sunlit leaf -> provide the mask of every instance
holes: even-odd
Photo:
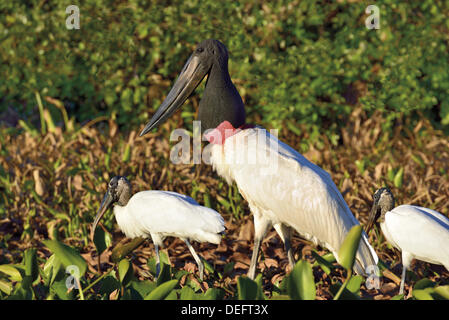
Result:
[[[112,242],[112,238],[110,234],[109,233],[104,231],[103,228],[96,228],[93,241],[95,245],[98,255],[99,255],[103,252],[110,246]]]
[[[418,300],[434,300],[434,299],[430,293],[427,289],[419,289],[415,290],[415,288],[412,293],[413,293],[413,297],[417,299]]]
[[[20,271],[12,265],[0,265],[0,274],[2,273],[8,276],[10,280],[15,281],[22,281],[22,277]]]
[[[308,262],[304,260],[299,260],[296,264],[289,276],[287,287],[288,292],[289,296],[293,299],[300,300],[314,300],[316,296],[316,288],[313,275],[312,267]]]
[[[36,249],[32,248],[25,250],[24,255],[24,261],[26,272],[26,276],[30,276],[32,279],[32,281],[35,281],[38,277],[39,274],[38,269],[36,253]]]
[[[87,268],[87,264],[85,260],[81,256],[78,251],[56,240],[44,240],[43,242],[56,256],[61,262],[63,266],[67,269],[67,267],[74,266],[78,269],[77,276],[82,277],[85,273]]]
[[[362,227],[359,225],[354,225],[348,233],[340,248],[338,252],[339,259],[339,263],[347,270],[351,270],[355,261],[355,257],[357,252],[362,232]]]
[[[119,262],[118,267],[119,280],[122,285],[126,286],[132,278],[133,274],[133,270],[132,266],[128,260],[124,259]]]
[[[145,298],[145,300],[161,300],[165,299],[170,292],[175,288],[178,283],[178,280],[170,280],[158,286],[148,294]]]
[[[6,280],[0,279],[0,290],[8,295],[10,294],[13,288],[12,284]]]
[[[256,300],[258,296],[258,284],[253,280],[245,276],[241,276],[237,279],[237,283],[238,299],[241,300]]]

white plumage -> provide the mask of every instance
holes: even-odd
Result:
[[[199,205],[193,198],[173,192],[152,190],[139,192],[133,195],[126,206],[114,205],[114,213],[119,226],[126,236],[131,238],[138,237],[147,237],[150,235],[154,243],[160,246],[163,245],[162,241],[168,236],[183,238],[200,242],[209,242],[219,245],[221,238],[221,233],[225,231],[223,218],[215,210]]]
[[[250,278],[255,276],[255,265],[260,241],[269,228],[274,227],[286,245],[287,252],[290,246],[291,227],[303,237],[327,248],[333,253],[338,261],[338,251],[348,231],[355,225],[359,223],[350,210],[328,173],[308,160],[296,151],[263,129],[257,128],[243,130],[226,139],[223,145],[216,144],[211,146],[211,162],[215,170],[230,183],[235,180],[240,192],[247,201],[254,216],[255,230],[255,245],[252,264],[249,273]],[[357,273],[364,274],[368,266],[377,265],[378,259],[376,254],[368,242],[364,233],[357,253],[355,269]],[[293,265],[293,257],[289,252],[289,262]]]
[[[370,217],[369,227],[380,217],[380,223],[381,229],[387,241],[402,252],[402,258],[403,270],[400,289],[400,294],[403,293],[406,271],[410,266],[413,259],[416,259],[435,264],[444,265],[449,272],[449,219],[437,211],[413,205],[401,205],[394,208],[394,198],[389,189],[385,188],[381,188],[374,194],[374,202]]]
[[[198,265],[200,278],[203,279],[204,266],[189,241],[208,242],[216,244],[220,244],[221,234],[225,231],[224,221],[220,214],[209,208],[201,206],[193,198],[173,192],[165,191],[142,191],[131,196],[131,187],[129,181],[124,177],[117,176],[111,179],[107,191],[94,222],[92,230],[92,238],[97,224],[103,215],[111,205],[114,205],[114,212],[118,225],[127,237],[133,238],[138,237],[151,238],[155,246],[157,265],[157,274],[159,274],[159,246],[163,246],[163,240],[169,236],[181,238],[187,245]]]

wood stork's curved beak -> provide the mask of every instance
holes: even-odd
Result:
[[[379,217],[381,212],[380,211],[380,207],[377,201],[374,202],[369,215],[368,222],[366,226],[365,232],[368,234],[372,227]]]
[[[91,231],[91,235],[90,236],[93,242],[93,240],[94,236],[97,225],[104,214],[109,208],[113,203],[114,201],[113,197],[109,191],[105,194],[100,207],[94,220]]]
[[[188,60],[179,75],[177,80],[170,91],[167,96],[149,122],[139,135],[142,136],[154,128],[161,124],[182,105],[201,82],[207,73],[209,72],[210,66],[203,62],[201,58],[193,54]]]

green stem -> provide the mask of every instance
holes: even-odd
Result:
[[[352,269],[351,269],[347,271],[347,277],[344,282],[343,284],[338,291],[334,298],[334,300],[338,300],[340,296],[346,287],[349,281],[352,276]]]
[[[110,270],[102,275],[90,284],[84,289],[81,291],[80,289],[80,297],[86,292],[90,289],[102,279],[108,275],[109,275],[113,268],[110,269]],[[84,297],[81,299],[84,300]]]
[[[80,297],[80,300],[85,300],[83,292],[79,278],[76,278],[76,279],[78,285],[78,289]]]
[[[35,95],[38,105],[38,107],[40,115],[41,129],[41,133],[44,134],[45,134],[46,130],[46,127],[44,117],[44,110],[41,98],[39,92],[35,91]]]

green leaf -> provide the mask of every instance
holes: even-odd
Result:
[[[403,181],[403,177],[404,169],[405,168],[401,167],[396,174],[394,178],[394,183],[395,187],[400,188],[402,187]]]
[[[352,292],[346,287],[347,288],[344,288],[340,295],[339,300],[360,300],[360,296],[359,295]],[[340,283],[334,283],[336,284],[332,284],[329,289],[332,295],[335,297],[337,293],[341,288],[342,284]],[[348,280],[351,281],[351,280],[352,279]]]
[[[17,270],[14,266],[10,265],[0,265],[0,273],[2,273],[8,276],[11,281],[18,281],[18,282],[22,281],[22,276],[19,270]]]
[[[319,265],[324,272],[328,275],[329,275],[331,271],[334,267],[331,262],[328,261],[322,257],[314,250],[311,250],[312,254],[316,261],[315,262],[313,265],[314,266]]]
[[[413,288],[413,290],[417,289],[419,290],[423,289],[432,288],[436,285],[434,282],[427,278],[423,278],[416,282]]]
[[[177,300],[177,294],[175,290],[173,290],[163,299],[166,300]]]
[[[118,263],[118,268],[119,280],[122,285],[122,286],[126,286],[132,278],[133,274],[133,269],[130,263],[127,259],[123,259]]]
[[[145,300],[161,300],[165,299],[170,292],[175,288],[178,283],[178,280],[170,280],[158,286],[148,294],[145,298]]]
[[[315,300],[316,296],[316,288],[314,280],[313,272],[310,263],[304,260],[299,260],[296,264],[289,276],[289,279],[287,285],[287,291],[291,299],[300,300]]]
[[[434,288],[434,292],[443,298],[449,300],[449,285],[444,285],[446,286],[439,286]]]
[[[112,251],[111,258],[111,260],[115,263],[117,263],[122,260],[125,256],[131,252],[139,246],[145,241],[145,239],[141,237],[136,237],[138,238],[133,238],[130,242],[123,245],[116,246]]]
[[[112,242],[112,238],[110,234],[109,233],[104,231],[103,228],[96,228],[93,241],[97,251],[98,255],[99,255],[103,252],[110,246]]]
[[[37,250],[33,248],[31,248],[26,250],[25,249],[24,256],[25,272],[26,276],[30,276],[31,277],[33,282],[38,278],[39,274],[36,254]]]
[[[357,295],[361,294],[360,293],[360,289],[362,282],[363,284],[364,279],[362,276],[358,275],[354,276],[352,276],[347,285],[346,288],[347,289],[351,292]]]
[[[60,260],[62,264],[66,269],[70,266],[77,266],[79,273],[73,276],[82,277],[85,273],[87,268],[87,264],[85,260],[81,256],[78,251],[56,240],[44,240],[43,242],[56,256]]]
[[[389,300],[403,300],[404,296],[404,294],[399,294],[397,295],[396,295]]]
[[[11,294],[13,288],[11,283],[5,280],[1,279],[0,280],[0,291],[4,292],[5,294],[10,295],[10,292]]]
[[[33,298],[32,281],[33,283],[31,276],[25,276],[22,281],[18,285],[11,296],[10,295],[8,299],[15,300],[30,300]]]
[[[156,282],[158,286],[167,281],[171,280],[171,267],[167,264],[161,261],[160,266],[160,273],[158,277]]]
[[[417,299],[418,300],[434,300],[434,299],[430,293],[428,289],[419,289],[417,290],[413,289],[413,297]]]
[[[129,288],[130,287],[133,289],[138,293],[140,297],[139,299],[143,299],[145,297],[157,287],[155,282],[151,282],[151,281],[146,280],[144,281],[132,281],[131,280]]]
[[[339,264],[347,270],[351,270],[354,264],[356,253],[357,252],[362,233],[362,229],[361,225],[354,225],[348,233],[340,248],[338,252],[339,260]]]
[[[259,292],[258,283],[245,276],[241,276],[237,279],[238,299],[241,300],[256,300],[258,297]]]
[[[191,288],[188,286],[184,286],[180,291],[180,300],[195,300],[195,293],[192,288]]]
[[[61,279],[61,280],[56,281],[52,284],[51,289],[60,299],[65,300],[73,300],[75,297],[75,291],[77,290],[68,290],[65,279]]]
[[[277,296],[273,296],[269,299],[272,300],[291,300],[289,296],[287,295],[275,295]]]
[[[54,282],[58,275],[61,270],[61,265],[62,265],[60,261],[56,256],[55,254],[52,254],[45,264],[43,270],[43,272],[46,278],[46,285],[51,286],[53,282]]]
[[[202,301],[203,300],[222,300],[224,297],[225,293],[222,289],[216,288],[209,288],[204,295],[200,295]]]
[[[102,279],[100,283],[99,293],[104,294],[106,294],[108,297],[114,290],[119,289],[120,289],[120,283],[113,275],[109,275]]]

